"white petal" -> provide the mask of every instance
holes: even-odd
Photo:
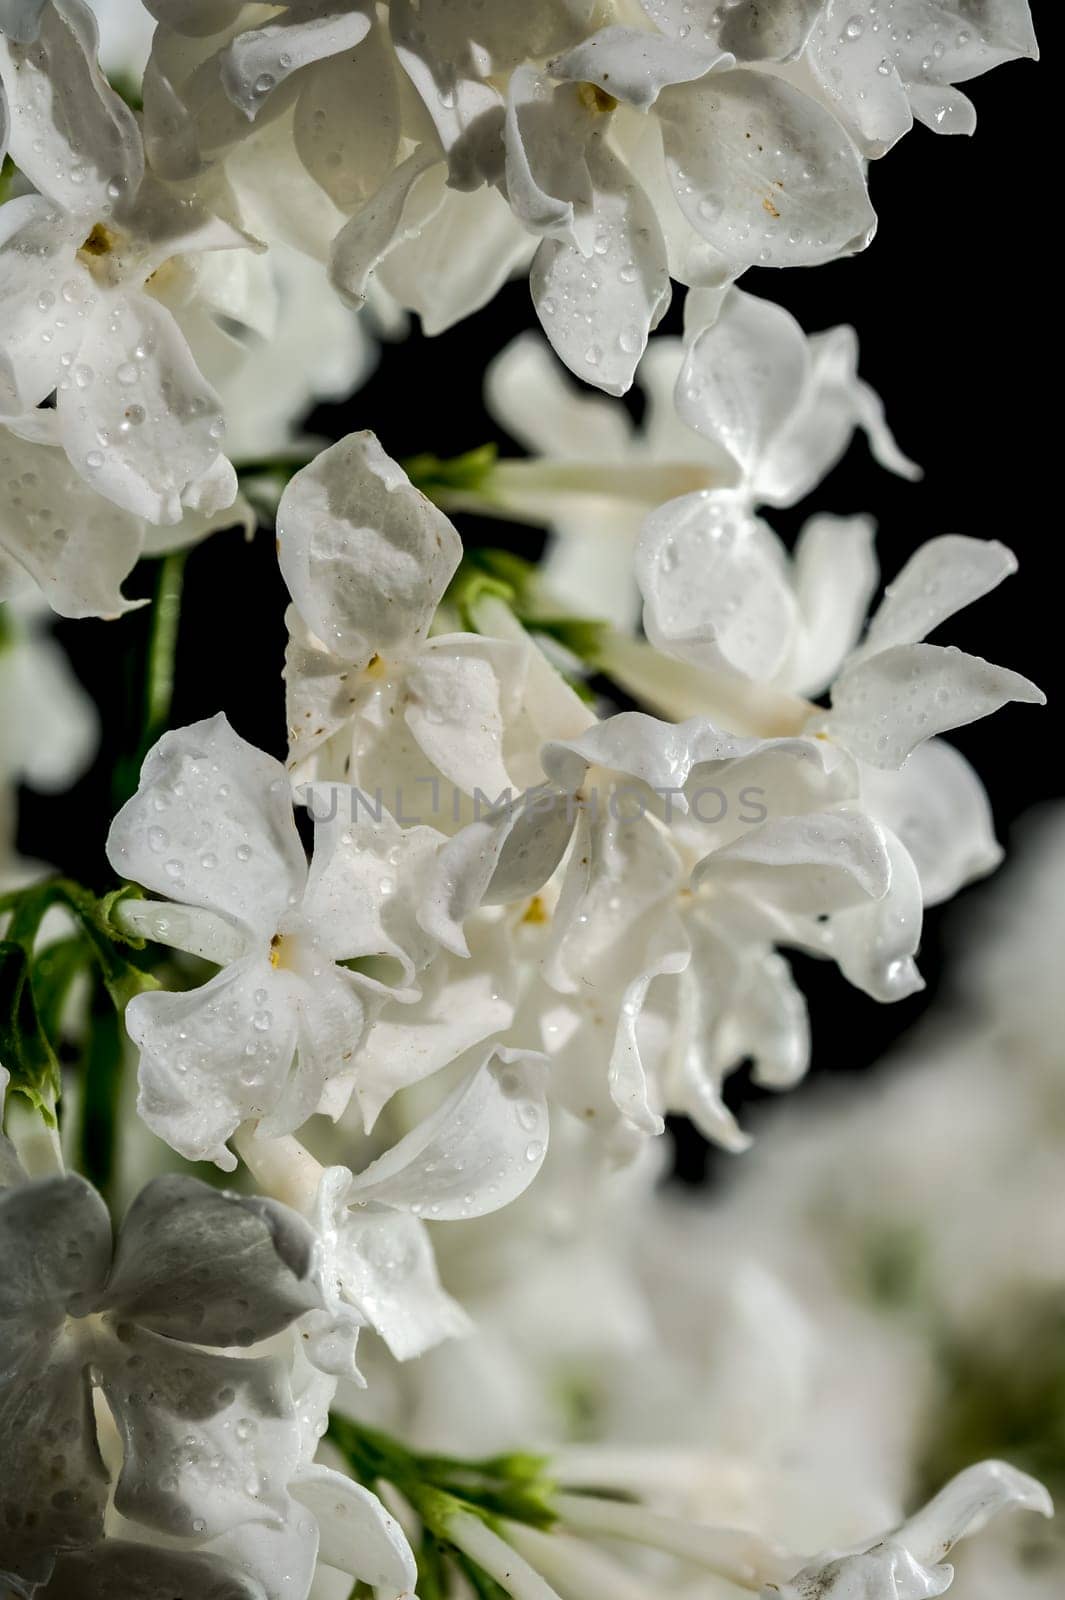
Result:
[[[800,620],[790,657],[778,673],[778,680],[797,693],[809,696],[819,695],[832,680],[860,635],[870,600],[877,584],[878,566],[873,546],[875,525],[870,518],[821,515],[810,519],[801,530],[793,555],[793,579]]]
[[[678,1030],[683,1047],[681,1070],[687,1108],[702,1131],[715,1142],[737,1152],[750,1143],[721,1099],[723,1079],[746,1059],[753,1059],[753,1078],[762,1086],[777,1089],[791,1086],[803,1076],[809,1064],[810,1032],[805,1001],[782,957],[758,944],[750,946],[731,936],[727,926],[714,927],[711,904],[706,915],[688,919],[692,945],[692,962],[681,982]]]
[[[789,1583],[767,1585],[766,1594],[779,1594],[782,1600],[804,1600],[812,1594],[827,1600],[919,1600],[943,1594],[952,1584],[955,1569],[941,1562],[959,1539],[978,1532],[1003,1510],[1027,1509],[1051,1518],[1054,1509],[1047,1491],[1034,1479],[1001,1461],[986,1461],[969,1467],[955,1477],[920,1511],[893,1534],[866,1550],[840,1557],[824,1557],[806,1567]]]
[[[720,668],[757,679],[772,678],[785,663],[796,629],[796,608],[780,544],[766,524],[748,514],[743,496],[727,491],[701,491],[667,503],[646,519],[634,556],[635,575],[644,599],[644,627],[650,641],[661,651],[703,668]]]
[[[0,26],[6,37],[18,43],[29,43],[37,37],[42,13],[49,0],[3,0],[0,10]]]
[[[560,862],[573,830],[574,808],[570,797],[548,787],[521,795],[518,800],[465,826],[440,849],[419,918],[427,932],[459,957],[468,953],[462,924],[481,904],[505,904],[533,893],[546,882]]]
[[[539,246],[530,273],[530,286],[537,313],[555,351],[577,376],[612,394],[626,393],[650,333],[667,309],[671,293],[664,240],[650,198],[602,139],[591,140],[587,160],[594,187],[591,216],[592,254],[586,258],[576,246],[550,237]]]
[[[351,661],[323,648],[304,623],[294,605],[286,608],[285,620],[288,631],[284,671],[289,747],[289,768],[294,768],[350,722],[358,696],[353,691]]]
[[[442,837],[433,827],[401,828],[382,805],[380,819],[356,791],[341,785],[316,784],[304,790],[315,827],[314,853],[298,917],[320,958],[336,962],[380,953],[401,963],[404,983],[410,983],[428,958],[431,950],[415,919],[422,886]]]
[[[951,647],[913,644],[892,647],[846,668],[832,689],[832,709],[822,725],[860,758],[879,768],[898,768],[922,741],[990,714],[1011,701],[1044,705],[1045,695],[1023,676]]]
[[[294,1212],[272,1200],[221,1193],[184,1174],[167,1174],[148,1183],[132,1204],[122,1224],[104,1302],[115,1315],[172,1339],[211,1346],[247,1346],[268,1338],[320,1303],[314,1284],[315,1238],[308,1224]]]
[[[212,1537],[243,1522],[279,1523],[285,1507],[285,1487],[297,1454],[297,1432],[284,1362],[277,1357],[228,1357],[170,1340],[129,1324],[121,1324],[118,1339],[100,1351],[104,1391],[123,1440],[123,1462],[113,1501],[122,1515],[171,1535]]]
[[[646,112],[664,87],[698,79],[716,66],[732,66],[732,58],[708,41],[705,50],[697,51],[687,42],[680,44],[644,30],[620,26],[611,26],[602,29],[550,63],[548,69],[553,77],[578,83],[589,82],[596,84],[612,97]]]
[[[733,288],[726,294],[714,323],[699,334],[688,347],[676,387],[677,411],[686,424],[725,449],[737,462],[748,480],[760,488],[760,464],[769,452],[772,441],[798,407],[810,380],[812,362],[806,338],[795,319],[783,308]]]
[[[520,709],[528,650],[508,641],[484,639],[476,635],[454,634],[430,639],[407,674],[408,706],[403,714],[421,749],[433,765],[467,795],[479,791],[493,800],[512,787],[504,757],[504,736]]]
[[[885,421],[883,405],[876,393],[857,376],[858,346],[853,328],[839,326],[807,340],[811,360],[809,378],[799,404],[774,438],[758,473],[758,496],[773,505],[791,505],[809,493],[842,457],[857,427],[865,430],[873,456],[884,468],[912,480],[920,477],[920,469],[901,453]]]
[[[123,598],[120,586],[137,561],[142,546],[144,526],[140,519],[114,506],[93,493],[60,450],[23,441],[7,429],[0,432],[0,475],[8,484],[0,514],[0,552],[37,583],[54,611],[67,617],[115,616],[140,604]]]
[[[14,1378],[17,1386],[26,1379],[18,1368],[37,1350],[45,1360],[69,1310],[80,1314],[97,1303],[111,1262],[111,1223],[100,1197],[87,1181],[74,1173],[22,1182],[0,1193],[0,1237],[6,1266],[0,1289],[0,1322],[4,1335],[0,1372],[5,1385]]]
[[[126,1009],[126,1027],[140,1053],[138,1110],[150,1128],[189,1160],[212,1160],[228,1171],[237,1165],[224,1144],[241,1122],[265,1114],[284,1091],[297,1041],[299,987],[292,975],[275,971],[266,960],[245,959],[230,966],[201,988],[180,995],[158,991],[135,997]]]
[[[813,265],[866,247],[876,226],[858,154],[837,121],[816,102],[776,77],[740,69],[712,74],[694,84],[665,89],[658,102],[670,179],[681,207],[694,229],[735,265]]]
[[[1038,54],[1030,11],[1026,0],[999,0],[977,7],[951,0],[936,5],[911,1],[896,9],[891,37],[867,27],[854,30],[847,0],[831,0],[811,38],[811,55],[824,87],[848,123],[856,128],[872,155],[883,154],[909,126],[908,95],[915,111],[931,128],[946,132],[971,132],[974,118],[969,101],[946,86],[968,80],[1007,60]]]
[[[590,29],[596,6],[593,0],[528,0],[518,17],[510,7],[485,6],[482,0],[419,0],[416,8],[407,0],[392,0],[393,26],[397,41],[418,46],[427,64],[434,69],[438,86],[446,92],[455,63],[471,66],[478,61],[490,63],[493,71],[503,74],[527,59],[550,55],[568,47]]]
[[[470,191],[485,181],[494,181],[498,172],[502,98],[498,89],[484,81],[484,49],[463,27],[466,23],[480,36],[492,21],[483,12],[475,19],[457,14],[453,5],[440,6],[433,0],[394,0],[389,9],[390,28],[396,56],[416,90],[440,146],[449,156],[450,182],[457,189]]]
[[[429,143],[420,145],[395,171],[335,237],[330,255],[330,281],[346,300],[361,306],[365,301],[372,276],[383,260],[404,240],[417,237],[422,228],[443,203],[446,168]]]
[[[0,1559],[0,1581],[14,1580],[9,1591],[19,1600],[39,1594],[36,1585],[47,1580],[57,1553],[95,1542],[102,1535],[109,1477],[100,1458],[86,1366],[88,1350],[70,1326],[58,1335],[30,1322],[29,1331],[37,1336],[24,1368],[5,1373],[2,1418],[7,1442],[0,1471],[0,1499],[6,1524]],[[5,1336],[5,1366],[12,1351]],[[12,1252],[25,1251],[25,1235]],[[77,1234],[70,1235],[69,1248],[77,1248]]]
[[[421,999],[411,1004],[389,1006],[372,1024],[361,1049],[354,1079],[355,1093],[367,1133],[371,1130],[381,1110],[396,1092],[433,1075],[475,1045],[505,1029],[512,1022],[517,978],[510,943],[494,925],[474,925],[468,930],[469,954],[465,959],[437,957],[421,978]]]
[[[545,771],[555,782],[574,794],[580,787],[589,767],[597,767],[629,777],[659,793],[680,793],[697,765],[726,760],[747,752],[751,743],[720,732],[707,717],[694,717],[679,723],[666,722],[642,712],[619,712],[598,723],[573,740],[547,742],[541,753]]]
[[[880,1002],[893,1002],[925,987],[914,961],[920,942],[922,919],[922,892],[916,866],[902,843],[885,827],[883,832],[891,865],[891,881],[886,895],[871,904],[840,912],[829,920],[826,930],[827,947],[848,980]]]
[[[298,70],[355,49],[370,31],[372,21],[363,7],[352,1],[330,14],[301,16],[296,8],[278,22],[240,32],[223,53],[220,74],[222,85],[232,102],[252,121],[272,90]]]
[[[138,790],[113,821],[107,847],[110,863],[122,876],[188,904],[217,911],[267,943],[305,882],[306,864],[295,823],[288,781],[281,765],[240,738],[222,715],[164,734],[144,761]]]
[[[504,188],[509,205],[517,218],[532,232],[574,241],[577,212],[587,213],[592,201],[592,184],[587,164],[587,148],[595,126],[594,116],[574,90],[557,88],[531,65],[524,65],[513,73],[508,88],[504,128]]]
[[[984,785],[962,754],[941,740],[931,740],[917,748],[897,773],[864,768],[862,779],[863,805],[897,835],[914,862],[919,876],[925,906],[940,904],[969,882],[996,869],[1004,853],[995,838],[991,811]]]
[[[880,899],[889,889],[891,870],[883,830],[862,812],[841,810],[766,821],[702,860],[694,872],[692,883],[710,882],[741,886],[786,911],[821,913]]]
[[[107,1538],[90,1550],[61,1557],[52,1580],[41,1593],[41,1600],[112,1600],[121,1593],[123,1600],[171,1600],[176,1593],[196,1594],[197,1600],[262,1600],[262,1589],[205,1553],[172,1550]]]
[[[21,1182],[26,1176],[13,1144],[3,1130],[6,1094],[10,1083],[10,1072],[0,1064],[0,1188],[6,1188]]]
[[[914,84],[909,86],[909,100],[914,116],[933,131],[948,134],[971,135],[975,130],[977,117],[975,106],[962,91],[952,87],[945,88],[932,84]]]
[[[1048,1518],[1054,1515],[1049,1493],[1037,1480],[1002,1461],[988,1460],[968,1467],[947,1483],[929,1503],[911,1517],[898,1531],[898,1539],[921,1560],[934,1563],[942,1560],[959,1540],[979,1532],[1003,1510],[1022,1509],[1035,1511]]]
[[[104,295],[84,326],[76,367],[58,385],[57,412],[63,445],[73,464],[94,490],[149,521],[175,523],[181,519],[183,498],[218,460],[224,425],[220,401],[200,374],[171,312],[148,294]],[[230,499],[237,485],[232,479]]]
[[[486,186],[469,193],[443,187],[446,169],[440,166],[424,181],[426,193],[436,184],[440,201],[413,236],[399,240],[380,266],[379,283],[405,308],[418,313],[425,335],[432,336],[444,331],[489,302],[508,279],[527,264],[535,245],[496,189]]]
[[[483,1215],[511,1202],[528,1187],[542,1164],[548,1139],[548,1116],[543,1084],[543,1065],[539,1058],[499,1047],[454,1090],[436,1111],[354,1179],[349,1195],[354,1199],[447,1221]]]
[[[318,1523],[321,1537],[320,1559],[372,1587],[414,1591],[417,1576],[414,1558],[402,1529],[373,1492],[336,1472],[320,1466],[310,1466],[302,1471],[291,1487],[295,1498],[312,1513]]]
[[[96,62],[97,28],[91,9],[80,0],[60,0],[42,12],[40,30],[33,44],[15,45],[0,39],[0,71],[9,101],[12,158],[34,186],[69,212],[95,218],[110,214],[116,203],[135,194],[143,171],[143,153],[136,118],[107,83]]]
[[[485,374],[485,398],[492,416],[531,454],[568,459],[622,463],[634,446],[634,430],[625,408],[601,395],[575,387],[545,341],[532,331],[519,334],[490,364]],[[649,356],[661,339],[648,349]]]
[[[959,535],[945,535],[922,544],[889,586],[854,659],[867,658],[894,646],[919,642],[950,616],[989,592],[1018,568],[1013,552],[996,540],[979,540]]]
[[[345,1302],[353,1306],[365,1324],[372,1326],[398,1360],[414,1359],[446,1338],[468,1336],[472,1327],[462,1308],[442,1289],[427,1228],[416,1216],[369,1206],[349,1206],[352,1176],[345,1168],[332,1168],[324,1174],[319,1227],[327,1246],[330,1277],[334,1277]]]
[[[262,1133],[270,1138],[291,1133],[321,1108],[333,1079],[343,1080],[351,1071],[367,1026],[370,1009],[389,991],[356,973],[331,963],[320,969],[312,967],[309,978],[305,975],[294,996],[298,1021],[296,1066],[284,1082],[280,1097],[261,1119]],[[272,1052],[263,1051],[266,1056],[256,1081],[273,1068]]]
[[[683,972],[690,960],[690,946],[679,919],[668,915],[663,917],[649,940],[644,969],[626,985],[620,997],[619,1018],[608,1067],[608,1085],[612,1101],[624,1119],[642,1134],[657,1136],[664,1131],[664,1122],[654,1102],[640,1046],[640,1020],[650,987],[656,978]]]
[[[297,150],[308,171],[341,210],[349,213],[368,200],[388,178],[396,164],[400,133],[400,103],[395,61],[390,52],[384,27],[369,15],[353,11],[351,23],[361,19],[371,26],[356,52],[323,62],[303,80],[295,113],[294,136]]]
[[[96,301],[93,281],[76,256],[81,227],[39,195],[23,195],[6,201],[0,210],[0,368],[0,414],[14,422],[44,401],[53,392],[65,368],[74,362],[82,337],[80,310]]]
[[[714,46],[730,52],[743,61],[787,60],[801,52],[813,22],[821,8],[822,0],[773,0],[768,6],[764,0],[734,0],[724,8],[717,0],[645,0],[639,0],[644,11],[666,35],[683,40],[685,47],[705,50]]]
[[[225,1571],[234,1575],[231,1581],[240,1581],[259,1600],[307,1600],[314,1579],[318,1545],[318,1528],[293,1499],[284,1504],[284,1521],[280,1525],[266,1526],[262,1522],[242,1524],[228,1530],[201,1547],[203,1554],[223,1563]],[[172,1600],[168,1592],[159,1600]]]
[[[854,8],[847,9],[847,0],[831,0],[812,32],[809,49],[810,61],[827,100],[859,142],[864,152],[871,157],[883,155],[913,126],[907,91],[895,61],[893,43],[882,31],[863,25],[856,34],[848,27]]]
[[[387,456],[372,433],[352,434],[326,450],[291,479],[278,506],[277,524],[280,568],[302,618],[327,647],[363,667],[375,653],[385,657],[406,656],[427,633],[438,602],[461,557],[461,541],[449,520],[412,486],[401,468]]]
[[[131,898],[122,903],[117,914],[122,926],[136,936],[181,950],[219,966],[228,965],[246,952],[248,935],[225,916],[199,908],[180,905],[170,902]]]
[[[598,791],[597,813],[581,812],[561,892],[553,917],[543,975],[559,993],[578,993],[591,988],[613,995],[642,978],[656,962],[663,943],[661,925],[668,919],[683,879],[682,863],[663,829],[642,811],[642,798],[625,784],[610,792]]]

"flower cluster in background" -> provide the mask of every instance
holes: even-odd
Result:
[[[880,469],[913,479],[845,325],[810,336],[787,311],[736,283],[749,266],[816,266],[864,250],[876,230],[867,173],[913,125],[971,133],[976,113],[958,84],[1037,49],[1025,0],[304,0],[262,5],[230,0],[12,0],[0,6],[4,163],[0,209],[0,1155],[0,1596],[220,1600],[647,1600],[648,1596],[922,1600],[952,1585],[951,1547],[1009,1507],[1050,1513],[1051,1450],[1033,1424],[1014,1462],[996,1461],[974,1395],[1009,1329],[974,1338],[998,1214],[950,1232],[940,1192],[906,1210],[869,1183],[871,1155],[898,1174],[964,1126],[994,1171],[1052,1098],[1032,1016],[1013,1016],[1029,1069],[1006,1095],[999,1060],[944,1060],[887,1095],[769,1139],[711,1219],[658,1191],[669,1114],[734,1153],[750,1144],[722,1089],[742,1064],[775,1091],[801,1081],[816,1046],[788,950],[825,959],[876,1002],[915,993],[923,915],[1001,860],[982,781],[945,734],[1042,692],[1022,674],[940,641],[939,629],[1016,570],[1007,546],[948,532],[924,542],[883,588],[870,517],[813,515],[790,550],[769,519],[813,492],[862,431]],[[287,605],[286,727],[268,754],[217,716],[169,726],[184,554],[219,529],[273,526]],[[474,313],[520,273],[542,325],[502,349],[484,377],[487,407],[529,455],[393,458],[372,431],[324,441],[306,430],[315,403],[350,396],[415,315],[430,335]],[[138,775],[116,772],[106,895],[15,852],[15,789],[62,790],[93,760],[98,718],[48,631],[48,619],[122,618],[127,578],[142,559],[156,567]],[[462,545],[455,515],[521,519],[549,530],[544,561]],[[1042,1329],[1062,1289],[1049,1238],[1010,1268]],[[961,1569],[971,1600],[1002,1593],[1029,1547],[1020,1536]],[[686,290],[683,335],[651,337],[677,289]],[[871,1370],[907,1405],[869,1417]],[[935,1286],[933,1328],[916,1314],[915,1273]],[[648,401],[639,428],[620,398],[636,382]],[[1060,1177],[1060,1150],[1047,1132],[1045,1194]],[[709,1249],[721,1264],[709,1298],[697,1270]],[[958,1295],[947,1264],[980,1258]],[[1022,1220],[1035,1209],[1023,1183],[1007,1192]],[[1053,985],[1033,976],[1038,1025]]]

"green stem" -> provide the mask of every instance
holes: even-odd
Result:
[[[117,1115],[122,1073],[122,1034],[118,1016],[103,986],[98,986],[95,992],[84,1068],[80,1134],[80,1169],[110,1205],[115,1161]]]

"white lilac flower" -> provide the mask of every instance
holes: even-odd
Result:
[[[176,523],[185,507],[210,514],[233,503],[236,478],[222,451],[224,422],[219,401],[203,378],[164,299],[182,294],[182,256],[246,246],[245,237],[189,199],[165,189],[146,170],[137,121],[102,77],[95,61],[95,27],[81,0],[63,0],[44,12],[39,38],[31,45],[0,45],[0,69],[10,102],[12,157],[41,193],[21,196],[3,206],[0,281],[5,327],[0,349],[2,413],[15,422],[54,394],[57,438],[75,470],[91,487],[128,512],[155,523]]]
[[[402,830],[384,810],[377,818],[356,803],[351,790],[322,790],[316,802],[315,854],[309,868],[295,823],[289,782],[281,764],[245,743],[221,716],[165,735],[146,758],[138,791],[114,820],[108,842],[109,860],[122,875],[174,901],[132,901],[125,916],[133,931],[211,960],[223,969],[200,989],[138,996],[126,1010],[127,1027],[140,1052],[141,1113],[151,1127],[185,1156],[236,1165],[224,1144],[241,1122],[258,1117],[275,1134],[289,1133],[317,1109],[331,1081],[351,1073],[374,1003],[392,993],[416,995],[415,977],[433,947],[414,919],[422,878],[441,837],[428,827]],[[391,988],[345,964],[380,955],[393,964],[398,980]]]
[[[140,1192],[113,1246],[110,1220],[101,1199],[85,1180],[72,1174],[20,1181],[8,1153],[0,1210],[6,1274],[0,1296],[5,1355],[0,1381],[8,1447],[0,1487],[0,1517],[5,1533],[0,1573],[22,1593],[47,1580],[57,1553],[90,1545],[100,1536],[108,1490],[92,1409],[92,1388],[101,1387],[122,1439],[121,1464],[113,1490],[116,1508],[127,1518],[179,1538],[211,1537],[240,1522],[277,1520],[284,1510],[283,1464],[297,1428],[283,1363],[271,1356],[241,1357],[217,1352],[266,1340],[316,1303],[314,1237],[299,1217],[270,1201],[225,1196],[185,1176],[160,1177]]]
[[[410,1600],[415,1580],[415,1561],[404,1531],[373,1491],[317,1458],[337,1384],[313,1368],[303,1356],[302,1319],[264,1348],[269,1357],[284,1367],[291,1403],[291,1427],[282,1450],[274,1449],[272,1464],[277,1491],[274,1516],[245,1519],[214,1533],[181,1543],[153,1533],[121,1514],[113,1502],[107,1507],[104,1541],[70,1563],[70,1578],[62,1560],[57,1567],[64,1582],[111,1573],[146,1584],[146,1600],[172,1600],[174,1581],[195,1576],[237,1586],[224,1592],[255,1600],[319,1600],[350,1593],[353,1581],[371,1586],[380,1600]],[[101,1454],[113,1474],[119,1466],[121,1443],[113,1429],[101,1428]],[[263,1492],[252,1475],[246,1485],[249,1494]]]
[[[504,97],[469,66],[460,69],[454,92],[455,118],[437,119],[452,188],[475,191],[482,183],[499,187],[521,227],[540,240],[529,273],[537,312],[558,355],[584,380],[617,395],[628,389],[648,336],[668,306],[671,274],[686,283],[718,283],[754,264],[809,264],[863,248],[875,225],[856,151],[844,130],[818,102],[778,77],[735,67],[731,54],[701,55],[647,30],[614,25],[581,40],[546,64],[528,59],[511,72]],[[355,300],[362,298],[369,274],[402,234],[419,231],[437,154],[425,143],[338,236],[333,257],[334,280]],[[415,79],[431,115],[439,97],[428,52]],[[764,175],[759,154],[773,150],[774,171]],[[468,63],[478,61],[476,48],[462,52]]]
[[[545,735],[540,754],[544,780],[536,792],[461,829],[438,852],[420,920],[443,945],[459,957],[483,907],[505,904],[517,975],[517,1011],[511,1036],[554,1058],[553,1095],[580,1117],[593,1120],[621,1153],[633,1135],[661,1132],[663,1109],[689,1110],[711,1136],[739,1140],[718,1099],[721,1078],[748,1053],[759,1058],[763,1080],[781,1087],[799,1077],[806,1064],[805,1011],[771,947],[791,933],[883,900],[891,882],[887,838],[858,808],[858,766],[842,749],[816,738],[735,739],[701,717],[677,725],[628,712],[586,727],[565,741]],[[840,931],[838,960],[851,953],[850,936]],[[711,999],[718,1009],[712,1022],[703,1012]],[[864,923],[853,936],[864,949]]]
[[[954,1571],[945,1558],[959,1540],[979,1531],[1003,1510],[1022,1508],[1053,1517],[1053,1506],[1045,1489],[1032,1478],[1002,1462],[988,1461],[969,1468],[951,1481],[928,1504],[873,1545],[856,1552],[818,1558],[785,1583],[769,1583],[762,1592],[765,1600],[778,1596],[783,1600],[923,1600],[945,1593],[952,1585]]]
[[[563,601],[569,610],[631,630],[637,621],[640,599],[631,572],[631,554],[645,514],[657,505],[688,492],[731,484],[736,478],[736,465],[724,449],[692,432],[678,418],[672,396],[682,359],[682,342],[662,335],[649,343],[635,374],[647,408],[638,428],[622,404],[574,386],[541,338],[524,332],[492,361],[485,374],[485,401],[492,416],[534,459],[496,461],[472,494],[451,493],[446,502],[451,509],[469,509],[550,526],[553,538],[538,571],[546,590]]]
[[[278,506],[279,561],[293,602],[286,670],[291,761],[298,769],[364,786],[369,794],[383,797],[396,813],[426,817],[444,831],[459,822],[444,794],[481,792],[491,800],[526,776],[509,770],[508,734],[522,707],[527,649],[513,642],[464,633],[428,635],[439,602],[462,556],[460,538],[449,520],[416,489],[370,433],[351,435],[324,451],[291,479]]]
[[[545,582],[573,609],[631,628],[639,602],[627,559],[647,510],[696,490],[731,490],[721,500],[736,516],[761,504],[790,505],[803,498],[835,466],[857,428],[866,430],[875,456],[888,470],[915,477],[918,470],[901,455],[887,429],[879,399],[857,375],[857,342],[852,329],[842,326],[808,338],[786,310],[732,288],[724,294],[688,296],[685,341],[659,338],[651,342],[636,371],[648,408],[639,432],[624,409],[596,396],[574,392],[534,337],[524,334],[501,354],[486,373],[486,397],[491,412],[528,450],[545,460],[494,465],[468,503],[479,508],[551,523],[556,537],[541,570]],[[448,503],[461,508],[465,502],[460,493]]]
[[[453,1091],[398,1142],[356,1175],[343,1165],[324,1168],[295,1139],[265,1139],[255,1130],[238,1135],[238,1148],[262,1188],[293,1206],[310,1220],[319,1243],[324,1306],[305,1317],[301,1325],[304,1353],[322,1371],[363,1381],[353,1363],[359,1328],[372,1327],[399,1361],[408,1361],[445,1340],[470,1334],[470,1319],[440,1284],[426,1222],[470,1220],[507,1206],[530,1185],[542,1167],[549,1140],[542,1062],[496,1046],[462,1076]]]
[[[912,126],[915,118],[936,133],[972,134],[977,114],[969,98],[955,87],[1004,62],[1020,58],[1039,58],[1028,0],[994,0],[990,5],[975,5],[966,0],[873,0],[859,11],[846,0],[826,0],[810,37],[807,62],[824,96],[871,158],[886,153]]]

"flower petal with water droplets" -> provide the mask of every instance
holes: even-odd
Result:
[[[801,53],[814,21],[822,7],[823,0],[773,0],[768,6],[764,0],[733,0],[723,8],[719,0],[640,0],[643,11],[668,36],[681,40],[686,48],[704,50],[715,47],[732,53],[741,61],[750,62],[791,59]]]
[[[306,862],[293,815],[290,787],[282,765],[237,736],[222,714],[164,734],[145,759],[137,792],[113,819],[107,845],[109,862],[122,876],[189,905],[202,907],[231,919],[252,938],[268,944],[285,912],[305,888]]]
[[[123,1516],[173,1536],[210,1538],[244,1522],[280,1523],[287,1503],[286,1486],[296,1464],[297,1435],[285,1361],[278,1357],[229,1357],[179,1343],[127,1323],[118,1323],[115,1338],[100,1349],[102,1386],[122,1439],[123,1461],[114,1495],[115,1507]]]
[[[62,442],[73,465],[95,491],[152,523],[180,522],[186,497],[219,459],[225,427],[220,400],[199,372],[184,337],[168,308],[146,294],[112,292],[102,296],[84,326],[75,369],[59,384],[56,406]],[[232,500],[236,492],[236,479],[226,479]]]
[[[734,64],[732,56],[710,46],[703,52],[643,30],[615,25],[603,28],[548,64],[548,70],[554,77],[579,83],[592,82],[615,99],[645,111],[654,104],[661,90],[669,85],[697,80],[716,67],[729,67]]]
[[[239,32],[222,54],[220,69],[221,84],[234,105],[253,121],[269,93],[296,71],[354,50],[371,30],[370,6],[348,0],[344,7],[323,15],[302,15],[298,7],[280,15],[280,20]]]
[[[961,753],[942,740],[934,739],[916,748],[899,771],[888,771],[866,766],[862,774],[863,805],[898,836],[918,870],[924,906],[936,905],[952,897],[962,886],[996,869],[1004,854],[996,839],[990,804],[981,780]]]
[[[744,69],[710,74],[696,83],[664,89],[658,100],[669,176],[678,201],[693,228],[736,267],[813,265],[863,249],[871,239],[876,224],[858,153],[835,118],[810,97],[776,77]]]
[[[387,658],[405,657],[425,637],[439,601],[461,558],[461,543],[452,523],[419,492],[371,433],[357,433],[324,450],[288,483],[277,510],[280,568],[303,621],[329,649],[364,667],[375,653]]]
[[[312,1281],[316,1263],[314,1234],[299,1215],[273,1200],[222,1193],[186,1175],[170,1174],[154,1179],[142,1189],[124,1219],[105,1296],[106,1306],[115,1314],[167,1337],[209,1346],[246,1346],[276,1334],[320,1301]]]
[[[705,882],[737,887],[785,911],[820,914],[883,898],[891,883],[891,869],[883,829],[860,811],[839,810],[766,821],[703,859],[692,874],[693,886]]]
[[[796,606],[781,545],[766,523],[750,515],[744,495],[728,491],[701,491],[666,503],[646,519],[634,555],[634,572],[644,599],[644,626],[649,640],[662,652],[701,667],[723,669],[756,679],[773,678],[785,663],[796,628]]]
[[[8,97],[12,157],[30,182],[50,199],[72,213],[92,217],[108,216],[118,202],[133,197],[145,167],[137,119],[107,82],[96,60],[98,29],[91,9],[80,0],[57,0],[42,11],[39,31],[31,43],[21,45],[0,37],[0,76]]]
[[[189,1160],[212,1160],[228,1171],[237,1165],[224,1143],[243,1121],[266,1114],[284,1093],[296,1045],[301,986],[293,974],[275,971],[265,959],[246,958],[226,968],[203,987],[184,993],[153,992],[135,997],[126,1009],[126,1029],[140,1052],[138,1111],[151,1129]]]
[[[548,1115],[544,1091],[542,1058],[497,1046],[430,1116],[352,1180],[350,1199],[447,1220],[475,1217],[501,1208],[526,1189],[540,1168],[548,1145]]]
[[[530,286],[537,313],[556,353],[577,376],[611,394],[622,395],[630,387],[649,334],[667,310],[671,293],[665,244],[650,198],[601,138],[589,142],[587,161],[594,188],[590,218],[592,239],[591,254],[586,258],[576,246],[553,238],[545,239],[536,253],[530,273]]]
[[[852,660],[866,659],[888,648],[920,642],[942,622],[992,590],[1018,568],[1013,552],[996,540],[979,540],[959,535],[945,535],[922,544],[886,590],[885,595]]]
[[[676,403],[679,416],[697,432],[725,449],[737,462],[754,490],[760,488],[759,467],[773,440],[799,406],[811,378],[812,364],[808,341],[796,320],[783,308],[733,287],[726,295],[715,321],[688,345],[676,388]]]
[[[6,479],[6,491],[0,511],[0,553],[38,585],[54,611],[65,617],[113,617],[144,603],[125,600],[120,587],[141,553],[145,528],[141,520],[94,494],[60,449],[26,442],[9,430],[0,431],[0,479]]]
[[[860,758],[880,768],[898,768],[923,740],[987,716],[1011,701],[1042,705],[1046,695],[1023,676],[956,649],[920,643],[894,646],[847,667],[832,688],[832,711],[823,719],[822,726]]]

